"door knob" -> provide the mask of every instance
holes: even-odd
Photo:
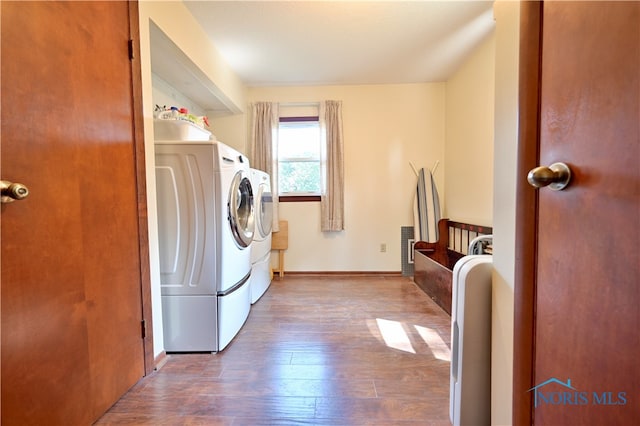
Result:
[[[24,185],[19,183],[15,183],[3,180],[0,180],[0,203],[9,203],[17,200],[21,200],[25,198],[29,195],[29,189]]]
[[[555,190],[562,190],[568,185],[571,179],[571,172],[569,167],[565,163],[559,162],[553,164],[548,167],[543,166],[532,169],[528,174],[527,179],[531,186],[538,188],[549,186],[550,189]]]

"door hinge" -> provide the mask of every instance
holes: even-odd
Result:
[[[129,40],[128,41],[128,49],[130,61],[134,59],[134,47],[133,40],[131,39]]]
[[[142,339],[145,339],[146,337],[146,321],[144,318],[141,322],[141,335]]]

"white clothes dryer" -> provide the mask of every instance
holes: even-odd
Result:
[[[254,233],[253,191],[250,180],[250,166],[246,157],[222,143],[214,141],[156,141],[156,177],[163,319],[165,351],[172,352],[222,351],[242,327],[249,314],[251,302],[250,287],[251,266],[250,247]]]
[[[267,290],[271,283],[270,257],[271,251],[273,211],[273,196],[271,192],[270,176],[266,172],[256,169],[251,168],[251,175],[254,194],[255,231],[251,249],[251,304],[255,303]]]

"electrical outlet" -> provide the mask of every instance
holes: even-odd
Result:
[[[380,246],[380,252],[384,253],[385,252],[387,251],[387,247],[386,243],[381,243]]]

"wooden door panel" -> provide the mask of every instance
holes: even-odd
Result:
[[[129,25],[129,5],[125,2],[1,2],[2,33],[2,178],[25,183],[31,191],[28,199],[2,206],[2,424],[89,424],[95,420],[144,374],[144,356],[140,328],[142,317],[137,193],[133,136],[131,66],[128,55]]]
[[[637,246],[640,239],[640,151],[638,121],[640,114],[639,90],[640,58],[640,4],[635,2],[545,2],[543,10],[540,129],[540,164],[547,165],[559,161],[569,164],[573,173],[571,185],[563,191],[539,190],[534,384],[539,385],[552,378],[565,382],[570,379],[573,390],[558,384],[547,385],[541,392],[568,392],[569,399],[563,402],[547,403],[538,399],[534,414],[535,424],[626,424],[640,417],[639,404],[640,374],[636,355],[640,350],[639,286],[640,258]]]

